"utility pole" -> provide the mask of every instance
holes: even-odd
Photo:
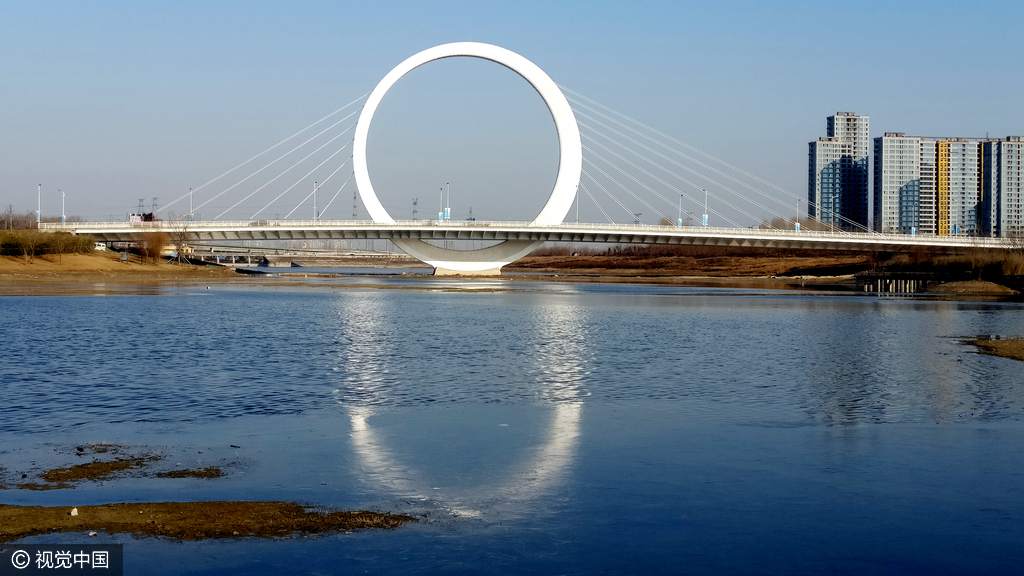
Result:
[[[412,199],[412,219],[415,220],[417,219],[418,211],[418,197],[416,197]]]
[[[37,219],[36,218],[37,228],[41,222],[41,207],[42,185],[38,183],[37,188],[37,209],[36,213]]]
[[[318,181],[314,179],[313,188],[313,217],[314,221],[318,220],[317,197]]]
[[[679,195],[678,213],[677,216],[677,227],[682,227],[683,223],[683,212],[682,208],[683,200],[683,195],[681,192]]]
[[[66,221],[65,202],[66,196],[62,189],[58,188],[58,192],[60,196],[61,202],[61,214],[60,223],[65,225]]]
[[[194,211],[193,194],[193,190],[192,186],[189,186],[189,221],[194,220]]]
[[[155,219],[158,206],[158,197],[153,196],[155,197],[152,197],[152,204],[151,211]]]

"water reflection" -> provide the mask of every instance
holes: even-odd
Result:
[[[349,416],[353,451],[372,482],[400,497],[430,502],[460,516],[479,517],[488,512],[512,513],[526,503],[551,491],[564,480],[572,466],[578,446],[586,379],[590,357],[587,332],[588,322],[586,308],[557,296],[540,296],[530,305],[531,315],[517,333],[507,335],[527,344],[524,350],[529,366],[525,375],[536,399],[551,407],[546,431],[536,446],[528,450],[495,481],[480,485],[458,488],[431,486],[427,472],[405,462],[374,427],[375,406],[395,403],[392,395],[403,394],[401,382],[390,377],[392,363],[400,374],[400,363],[416,356],[403,354],[396,341],[394,314],[401,313],[376,293],[341,297],[338,301],[342,338],[339,348],[343,377],[334,397]],[[491,350],[492,354],[504,359],[506,350]],[[421,338],[406,333],[402,338]],[[426,337],[437,336],[425,329]]]
[[[1019,385],[1014,379],[997,376],[1003,368],[1013,372],[1015,366],[994,366],[990,359],[980,357],[956,335],[968,336],[976,317],[971,303],[869,301],[849,299],[841,301],[803,302],[802,333],[792,335],[802,350],[805,371],[791,392],[804,398],[804,410],[808,417],[827,424],[852,424],[913,421],[952,422],[967,419],[1000,417],[1009,405],[1020,405]],[[999,307],[996,312],[980,311],[1002,321],[1017,310],[1013,307]]]

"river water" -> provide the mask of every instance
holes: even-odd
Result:
[[[1015,572],[1024,564],[1024,363],[978,354],[960,342],[966,336],[1024,334],[1024,304],[1007,302],[961,302],[860,296],[651,286],[379,278],[306,282],[287,287],[260,284],[169,287],[119,295],[0,297],[0,466],[7,470],[42,469],[82,442],[110,442],[161,451],[184,465],[226,464],[227,476],[216,480],[171,480],[131,477],[48,492],[0,490],[0,502],[74,505],[138,500],[269,499],[410,513],[423,520],[393,532],[364,532],[304,538],[191,542],[70,534],[31,538],[24,542],[124,541],[129,574],[422,573],[965,573]]]

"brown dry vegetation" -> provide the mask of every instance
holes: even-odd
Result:
[[[88,253],[93,250],[94,243],[90,238],[63,233],[45,233],[34,230],[5,230],[0,232],[0,255],[20,257],[27,262],[31,262],[38,256]]]
[[[805,252],[788,250],[703,247],[699,246],[615,246],[602,251],[575,252],[572,256],[567,249],[552,248],[536,252],[509,267],[511,269],[543,271],[569,271],[590,274],[627,274],[631,276],[762,277],[807,275],[826,276],[848,275],[873,267],[873,260],[868,256],[825,251]]]
[[[968,251],[959,255],[935,256],[924,251],[896,255],[884,253],[862,254],[820,250],[816,251],[729,247],[638,245],[615,246],[599,251],[586,249],[570,251],[564,246],[543,248],[508,268],[513,269],[567,273],[640,276],[758,277],[767,276],[845,276],[864,271],[909,272],[929,273],[937,280],[983,280],[998,283],[1019,284],[1024,276],[1024,241],[1022,248],[1000,253],[980,250]]]
[[[969,280],[967,281],[957,281],[944,283],[928,288],[932,292],[943,294],[964,295],[1011,296],[1017,294],[1017,291],[1002,285],[991,282],[978,280]]]
[[[66,255],[59,259],[53,256],[37,257],[29,264],[22,257],[0,256],[0,294],[88,293],[92,293],[104,286],[113,289],[119,282],[134,285],[144,285],[168,282],[215,282],[241,279],[240,275],[227,268],[208,266],[179,265],[160,262],[149,264],[141,263],[137,257],[127,262],[121,262],[116,254],[105,252],[98,252],[91,254],[76,254]]]
[[[54,483],[68,483],[89,480],[94,481],[106,479],[124,471],[143,468],[152,462],[159,460],[159,456],[150,455],[142,456],[121,458],[105,461],[96,460],[88,463],[47,470],[40,477],[47,482]]]
[[[138,239],[138,246],[143,259],[152,262],[159,262],[163,247],[169,244],[171,239],[167,233],[161,232],[148,232],[140,235]]]
[[[187,540],[248,537],[285,537],[296,534],[313,534],[374,528],[393,529],[416,520],[409,516],[363,511],[331,511],[313,510],[295,503],[281,502],[184,502],[115,504],[77,507],[78,515],[72,516],[70,507],[16,506],[0,505],[0,542],[55,532],[83,532],[93,530],[112,534],[125,533],[137,536],[156,536]]]
[[[1007,358],[1024,361],[1024,338],[992,339],[994,338],[977,338],[969,341],[969,342],[978,348],[982,353]]]
[[[224,473],[222,469],[216,466],[206,467],[207,468],[173,470],[159,473],[156,476],[160,478],[170,478],[174,479],[183,478],[192,478],[211,479],[223,477]]]

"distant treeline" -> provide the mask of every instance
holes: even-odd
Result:
[[[8,208],[0,213],[0,229],[7,230],[37,229],[37,217],[35,212],[15,213],[12,207],[8,206]],[[40,220],[45,223],[59,223],[61,220],[59,216],[43,216]],[[78,216],[70,215],[65,218],[64,222],[79,222],[83,219]]]
[[[93,240],[87,237],[78,236],[66,233],[46,233],[28,229],[19,230],[0,230],[0,255],[24,257],[27,261],[31,261],[34,257],[51,254],[91,253],[95,245]]]

